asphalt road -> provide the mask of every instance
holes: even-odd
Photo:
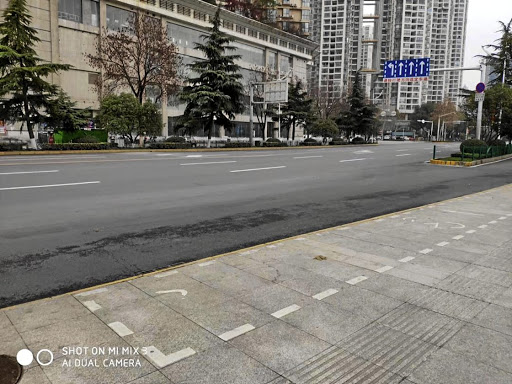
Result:
[[[1,157],[0,162],[0,307],[54,295],[281,238],[413,207],[512,183],[512,161],[506,161],[470,169],[434,166],[424,163],[431,157],[432,145],[427,143],[382,143],[376,147],[347,147],[266,151],[143,153]],[[458,148],[456,144],[440,144],[441,155],[447,156]]]

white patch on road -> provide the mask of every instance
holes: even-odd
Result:
[[[505,216],[501,216],[503,217],[498,218],[498,220],[504,220],[508,218]]]
[[[267,246],[267,248],[272,248],[270,249],[274,248],[277,248],[276,245],[271,245]]]
[[[373,151],[369,150],[357,150],[359,151],[355,151],[352,153],[357,154],[373,153],[374,153]]]
[[[484,225],[486,224],[478,226],[478,228],[483,229],[487,227],[488,227],[488,225]]]
[[[392,215],[394,216],[390,216],[390,218],[397,218],[400,216],[398,215]]]
[[[381,222],[386,220],[382,218],[380,219],[375,220],[375,222]]]
[[[295,304],[292,305],[277,311],[271,314],[272,316],[277,318],[281,318],[300,309],[301,309],[301,307]]]
[[[433,249],[430,249],[426,248],[428,249],[424,249],[420,251],[418,252],[422,254],[427,254],[433,251]]]
[[[476,230],[469,230],[465,232],[468,234],[472,234],[476,232]]]
[[[163,368],[178,361],[191,356],[197,352],[191,348],[187,348],[170,354],[166,356],[154,346],[150,346],[146,349],[148,354],[144,355],[149,358],[158,368]]]
[[[444,241],[439,243],[438,242],[437,246],[442,247],[443,247],[449,244],[449,242]]]
[[[301,157],[293,157],[293,159],[301,159],[316,158],[321,158],[324,156],[303,156]]]
[[[202,155],[188,155],[184,157],[191,158],[199,158],[204,156]]]
[[[113,330],[121,337],[127,336],[133,334],[133,331],[132,331],[126,327],[123,323],[119,322],[112,322],[114,323],[109,323],[108,326]]]
[[[230,171],[231,173],[248,172],[253,171],[266,170],[275,169],[286,168],[286,166],[277,166],[275,167],[255,168],[253,169],[235,170]]]
[[[212,261],[202,262],[204,263],[199,263],[198,266],[203,267],[208,266],[215,263],[216,261],[214,260],[210,260]]]
[[[26,174],[30,174],[49,173],[55,173],[60,171],[58,170],[47,170],[43,171],[30,171],[16,172],[0,173],[0,175],[14,175]]]
[[[108,291],[108,289],[106,288],[100,288],[92,290],[85,292],[79,293],[74,296],[77,296],[84,297],[96,294],[101,293]]]
[[[341,163],[348,162],[360,161],[367,160],[367,158],[355,158],[357,159],[352,159],[338,161]]]
[[[394,268],[391,266],[383,266],[383,267],[376,269],[375,272],[379,273],[383,273],[392,269]]]
[[[189,163],[185,163],[179,164],[182,166],[199,165],[203,165],[220,164],[235,163],[238,161],[219,161],[217,162],[205,162]]]
[[[442,210],[442,212],[449,213],[456,213],[469,215],[476,216],[484,216],[483,214],[479,214],[470,212],[457,211],[451,210]]]
[[[297,238],[293,240],[299,241],[303,241],[307,239],[302,237],[301,238]]]
[[[14,187],[0,188],[0,191],[15,190],[29,189],[46,188],[56,187],[71,186],[83,185],[94,184],[98,184],[102,182],[98,181],[92,181],[90,182],[66,183],[62,184],[39,185],[34,186],[30,186]]]
[[[161,278],[173,275],[178,273],[178,271],[174,270],[170,270],[172,271],[169,271],[161,273],[154,275],[155,278]]]
[[[456,240],[460,240],[460,239],[464,238],[464,235],[459,235],[452,237],[452,239]]]
[[[415,259],[415,257],[409,256],[407,257],[406,257],[402,259],[399,260],[399,262],[405,263],[410,261],[414,259]]]
[[[345,282],[352,285],[354,285],[367,279],[369,278],[365,276],[359,276]]]
[[[156,294],[160,294],[175,293],[179,293],[183,296],[185,296],[189,293],[185,290],[181,289],[176,289],[174,290],[169,290],[161,291],[157,291]]]
[[[395,151],[399,152],[402,152],[409,151],[409,149],[399,149]]]
[[[252,325],[250,324],[246,324],[224,333],[219,336],[222,340],[227,341],[246,333],[256,328]]]
[[[91,312],[93,312],[102,308],[101,306],[94,301],[86,301],[82,303],[84,304],[83,305],[87,307]]]
[[[313,296],[312,297],[318,300],[321,300],[338,292],[338,290],[334,289],[328,289],[328,290],[321,292]]]
[[[492,221],[491,221],[487,224],[495,224],[498,222],[494,220]]]
[[[398,155],[394,155],[397,157],[409,156],[412,154],[396,154]]]

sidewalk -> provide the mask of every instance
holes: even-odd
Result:
[[[487,192],[260,246],[177,268],[86,291],[0,310],[0,353],[15,356],[22,349],[29,349],[42,365],[35,361],[24,368],[21,384],[108,384],[112,383],[157,384],[360,383],[449,384],[512,383],[512,187],[504,186]]]

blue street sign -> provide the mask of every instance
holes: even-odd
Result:
[[[476,91],[477,93],[481,93],[485,91],[486,87],[487,86],[483,83],[482,82],[478,83],[476,87]]]
[[[405,79],[402,81],[415,81],[426,80],[430,74],[430,58],[420,58],[418,59],[396,60],[386,61],[384,67],[384,81],[401,81],[398,79]]]

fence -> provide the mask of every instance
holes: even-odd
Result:
[[[505,155],[512,154],[512,143],[507,145],[495,146],[465,146],[461,145],[461,152],[457,153],[452,153],[451,156],[453,158],[459,158],[463,161],[472,161],[481,159],[497,157]],[[433,159],[436,159],[436,147],[434,144],[433,155]]]

